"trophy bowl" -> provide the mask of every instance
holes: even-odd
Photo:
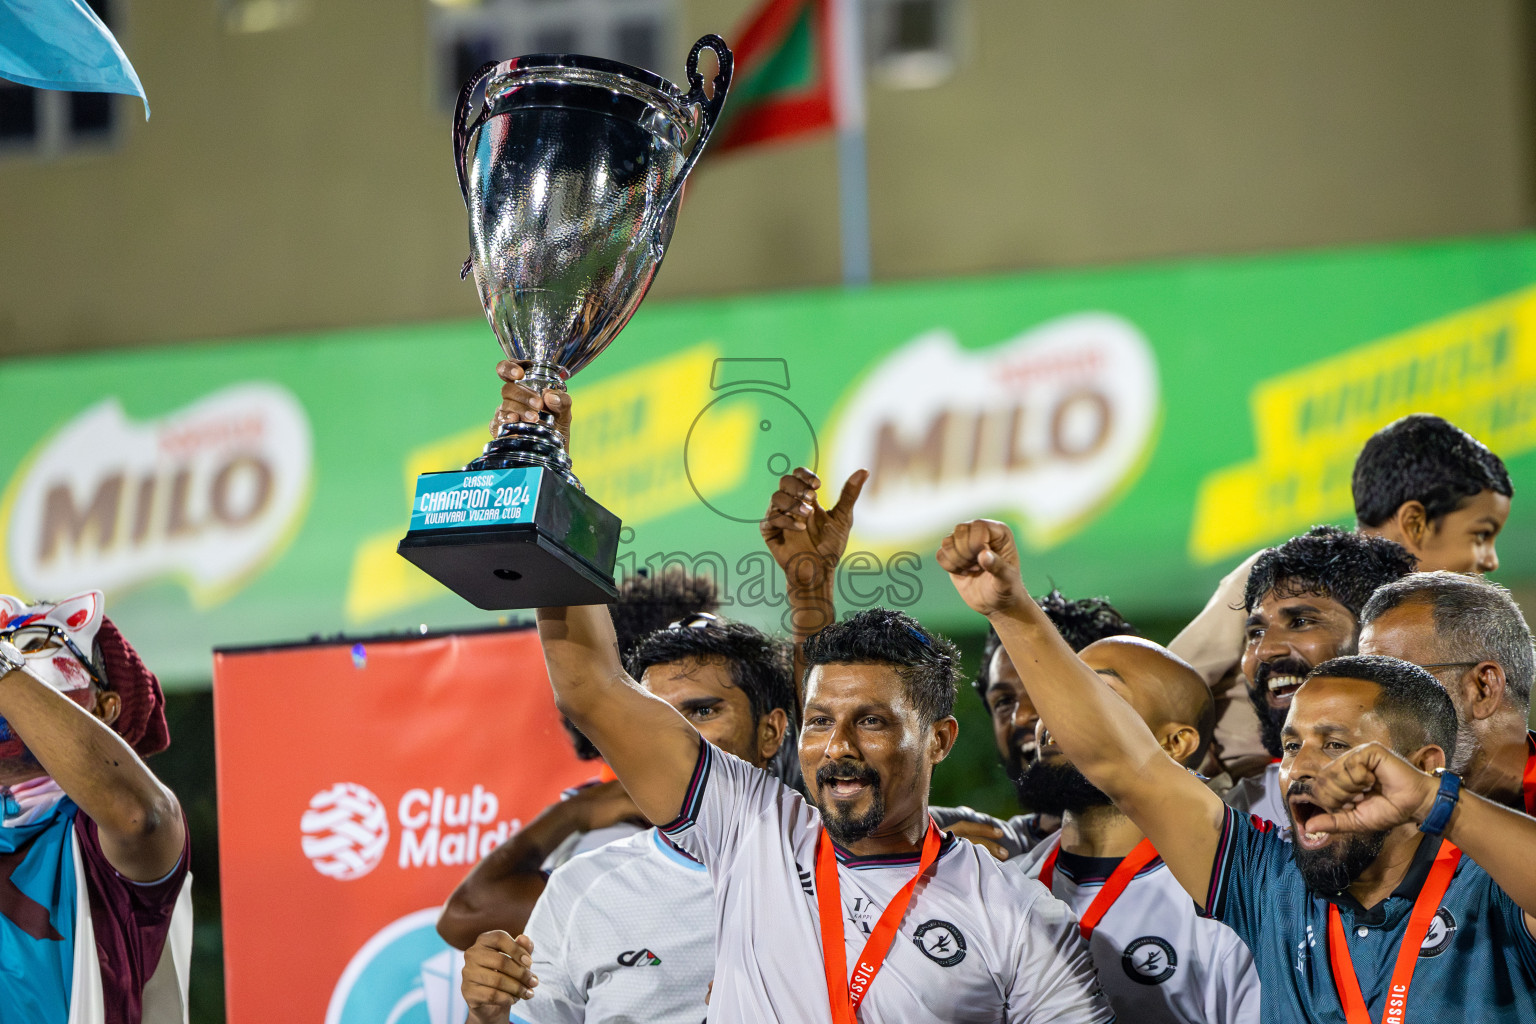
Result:
[[[525,365],[524,384],[537,391],[559,388],[610,345],[642,302],[670,243],[682,188],[704,149],[725,101],[732,73],[732,53],[716,35],[695,42],[687,60],[688,92],[649,71],[606,59],[574,54],[534,54],[482,66],[462,89],[454,118],[454,153],[459,185],[468,211],[471,254],[461,274],[472,274],[488,322],[507,356]],[[620,521],[586,494],[571,470],[569,452],[549,413],[534,422],[510,422],[463,471],[424,474],[419,478],[410,529],[398,552],[479,608],[500,609],[607,602],[617,595],[612,575]],[[711,96],[698,69],[698,57],[708,47],[720,64]],[[475,112],[473,98],[483,84],[484,100]]]

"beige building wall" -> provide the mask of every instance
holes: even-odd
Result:
[[[1532,223],[1531,74],[1526,5],[1516,0],[1297,0],[1259,5],[1203,0],[962,0],[962,66],[946,84],[924,91],[870,90],[869,159],[875,278],[885,280],[1508,231]],[[123,100],[121,145],[50,162],[0,158],[0,356],[477,315],[473,289],[456,274],[465,252],[465,221],[449,157],[449,118],[431,98],[425,0],[319,0],[302,26],[253,36],[224,34],[208,0],[123,0],[123,38],[149,92],[155,117],[143,124],[134,101]],[[667,298],[836,283],[839,269],[835,146],[826,138],[728,157],[699,170],[654,295]],[[684,0],[674,76],[693,36],[734,27],[750,0]]]

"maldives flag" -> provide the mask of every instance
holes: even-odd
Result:
[[[766,0],[736,35],[734,79],[721,123],[710,146],[711,151],[724,151],[835,128],[837,123],[834,93],[833,0]]]

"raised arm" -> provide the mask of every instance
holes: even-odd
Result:
[[[177,865],[185,845],[185,827],[177,797],[154,776],[130,746],[101,719],[25,671],[17,670],[0,677],[0,714],[47,773],[96,825],[102,851],[115,871],[134,882],[151,882],[166,876]],[[108,690],[98,695],[98,707],[115,717],[118,698]]]
[[[988,617],[1023,680],[1025,688],[1052,739],[1088,780],[1104,792],[1150,839],[1181,884],[1202,908],[1207,896],[1225,813],[1224,804],[1194,775],[1167,756],[1139,715],[1072,651],[1025,589],[1020,575],[1018,554],[1010,529],[998,521],[978,520],[959,525],[943,543],[936,557],[969,607]]]
[[[812,635],[836,620],[835,595],[836,570],[846,549],[853,523],[853,508],[868,477],[868,470],[856,470],[845,483],[836,504],[830,509],[821,508],[817,493],[822,480],[803,466],[781,479],[779,489],[771,496],[768,510],[759,524],[764,542],[785,575],[793,647],[797,708],[803,705],[803,644]]]
[[[557,707],[593,742],[645,817],[657,826],[673,821],[680,812],[697,763],[701,740],[698,733],[672,706],[643,690],[625,671],[621,663],[612,621],[605,605],[538,609],[538,629]]]
[[[1374,832],[1393,828],[1409,821],[1422,824],[1435,804],[1441,779],[1424,771],[1381,744],[1372,742],[1354,748],[1325,765],[1314,781],[1315,800],[1327,812],[1308,819],[1304,826],[1308,832]],[[1531,866],[1531,852],[1536,849],[1536,819],[1488,800],[1463,788],[1443,835],[1483,868],[1522,910],[1527,931],[1536,939],[1536,873]]]

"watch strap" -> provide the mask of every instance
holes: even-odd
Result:
[[[1442,835],[1459,800],[1462,784],[1461,778],[1454,772],[1441,769],[1437,771],[1440,781],[1440,786],[1430,811],[1419,827],[1420,832],[1434,836]]]

